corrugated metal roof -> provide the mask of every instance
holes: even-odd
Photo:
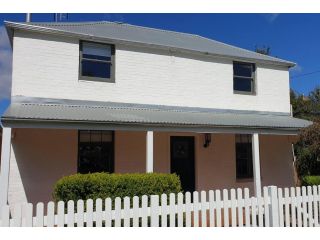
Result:
[[[194,110],[190,111],[184,108],[171,110],[169,108],[157,108],[152,106],[139,108],[135,107],[106,105],[101,106],[79,105],[28,103],[12,103],[1,119],[2,121],[18,119],[25,119],[52,121],[80,121],[110,123],[146,124],[150,125],[154,124],[164,126],[192,126],[219,127],[236,127],[259,128],[292,129],[299,129],[308,126],[311,122],[291,117],[291,116],[267,114],[250,113],[222,112]]]
[[[47,32],[54,31],[58,31],[61,33],[69,33],[86,35],[101,38],[126,41],[127,42],[147,44],[156,46],[160,46],[194,51],[203,53],[207,53],[217,55],[252,60],[263,61],[290,66],[296,65],[292,62],[254,52],[210,39],[194,34],[183,33],[164,30],[144,27],[129,24],[103,21],[100,22],[90,22],[44,23],[38,23],[34,22],[28,23],[22,23],[6,22],[6,26],[10,28],[21,28]]]

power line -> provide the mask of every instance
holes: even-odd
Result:
[[[318,71],[315,71],[303,74],[290,77],[292,78],[290,79],[297,78],[305,76],[314,74],[319,73],[320,73],[320,70],[316,70]]]

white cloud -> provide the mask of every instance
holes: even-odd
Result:
[[[10,45],[5,28],[4,27],[0,27],[0,99],[6,98],[10,98],[11,86],[11,82],[12,62],[12,54]]]
[[[269,13],[267,14],[262,14],[262,15],[269,23],[273,23],[280,15],[279,13]]]

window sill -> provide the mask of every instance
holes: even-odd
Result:
[[[255,92],[251,92],[241,91],[234,90],[233,93],[236,94],[241,95],[256,96],[256,93]]]
[[[115,83],[115,80],[113,79],[98,78],[92,77],[82,77],[78,79],[80,80],[78,81],[89,82],[96,82],[111,83]]]

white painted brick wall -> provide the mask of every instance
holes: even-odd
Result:
[[[78,40],[68,38],[56,37],[16,31],[14,40],[13,63],[13,73],[12,96],[18,95],[38,97],[121,102],[200,107],[283,112],[290,112],[289,97],[289,74],[287,69],[275,68],[257,65],[257,96],[233,94],[232,61],[212,59],[213,58],[177,54],[161,51],[141,49],[125,46],[117,45],[116,56],[116,83],[110,83],[83,81],[78,81],[79,51]]]

